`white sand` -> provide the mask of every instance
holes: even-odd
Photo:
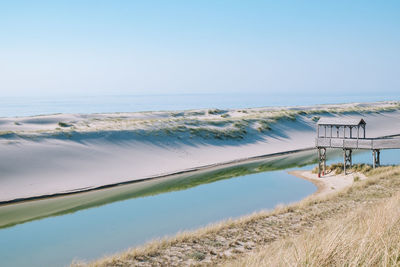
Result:
[[[228,118],[222,118],[220,114],[196,114],[203,111],[186,111],[184,117],[178,113],[160,112],[78,115],[54,115],[20,118],[0,118],[0,132],[14,131],[13,133],[0,135],[0,202],[16,199],[68,192],[173,173],[184,170],[269,154],[313,147],[315,135],[315,123],[312,119],[313,115],[297,117],[296,121],[281,120],[271,126],[271,130],[261,133],[254,129],[258,124],[254,122],[248,126],[248,133],[244,139],[217,139],[192,136],[169,134],[160,131],[154,135],[142,134],[144,135],[133,134],[131,131],[161,129],[165,125],[175,125],[183,121],[196,120],[206,124],[210,120],[234,120],[242,118],[256,119],[279,110],[277,108],[269,109],[247,109],[245,113],[238,110],[227,110]],[[363,117],[367,123],[367,137],[373,137],[400,134],[400,110],[383,113],[377,113],[342,115],[346,117]],[[351,105],[331,105],[322,108],[335,108],[352,107]],[[58,122],[65,122],[73,126],[66,128],[58,126]],[[306,109],[311,110],[316,107],[296,107],[288,110]],[[370,105],[378,107],[391,104],[380,103]],[[204,127],[216,129],[220,126],[208,125]],[[329,113],[317,116],[331,116]],[[65,135],[60,135],[60,131],[64,131]]]
[[[320,177],[316,174],[315,174],[310,171],[291,171],[290,174],[306,179],[316,184],[318,189],[315,195],[319,196],[323,196],[345,188],[351,186],[354,182],[355,177],[358,177],[359,180],[364,180],[368,178],[365,175],[357,172],[349,173],[347,175],[341,174],[330,173],[324,176]]]

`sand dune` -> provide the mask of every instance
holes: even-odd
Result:
[[[315,121],[322,116],[363,117],[367,123],[367,137],[373,137],[400,134],[400,107],[398,102],[381,102],[383,103],[361,104],[329,105],[308,107],[268,108],[229,110],[193,110],[189,111],[98,114],[60,114],[19,118],[0,118],[0,202],[46,195],[77,191],[112,184],[169,174],[185,170],[270,154],[314,147]]]

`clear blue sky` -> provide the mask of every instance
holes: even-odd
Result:
[[[399,93],[400,86],[400,1],[237,1],[231,0],[165,1],[79,0],[35,1],[0,1],[0,93],[4,96],[59,94],[116,94],[240,92],[281,93],[287,92],[311,94],[320,90],[338,93],[347,93],[352,89],[356,94],[367,93]]]

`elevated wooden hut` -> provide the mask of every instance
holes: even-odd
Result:
[[[342,138],[348,138],[353,139],[366,138],[366,125],[365,121],[361,118],[357,119],[329,118],[321,118],[317,124],[317,137]],[[356,129],[356,133],[352,130]]]
[[[345,175],[348,167],[349,169],[352,165],[352,148],[345,146],[354,139],[358,148],[359,139],[366,139],[366,122],[361,118],[332,118],[326,117],[320,119],[317,124],[317,133],[316,144],[318,151],[318,158],[319,162],[318,171],[318,176],[324,175],[326,171],[326,147],[342,147],[344,152],[344,169]]]

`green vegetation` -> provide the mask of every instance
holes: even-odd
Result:
[[[61,127],[70,127],[73,126],[69,124],[64,122],[60,122],[57,124]]]
[[[226,113],[228,111],[217,109],[210,109],[209,111],[208,109],[208,114],[215,115]]]
[[[354,172],[359,172],[368,175],[373,169],[373,167],[369,164],[353,164],[349,171]],[[326,167],[327,173],[331,173],[332,172],[336,174],[342,174],[344,170],[344,164],[342,163],[335,163]],[[318,166],[317,166],[311,171],[314,173],[318,173]]]
[[[270,131],[271,130],[270,123],[269,121],[265,120],[262,120],[258,121],[258,122],[260,126],[256,129],[260,132]]]
[[[188,116],[201,116],[205,115],[205,111],[189,111],[185,113],[187,117]]]
[[[175,117],[182,117],[186,114],[183,112],[175,112],[170,114],[172,115],[170,116]]]
[[[321,116],[313,116],[312,119],[312,121],[317,122],[319,121],[320,117]]]
[[[205,139],[230,140],[241,140],[246,138],[257,137],[270,131],[274,128],[274,124],[290,121],[294,122],[298,120],[313,123],[317,122],[321,115],[328,114],[360,114],[388,112],[400,110],[400,102],[384,102],[380,104],[357,104],[320,106],[302,109],[298,108],[266,108],[231,110],[212,109],[206,110],[199,110],[172,112],[157,112],[159,113],[146,112],[138,113],[133,116],[127,115],[112,116],[111,114],[106,117],[91,117],[77,121],[72,125],[70,123],[59,121],[56,129],[52,128],[40,130],[27,130],[15,131],[22,137],[29,138],[33,136],[37,138],[49,136],[56,137],[58,135],[49,135],[49,133],[60,132],[65,128],[72,130],[76,133],[99,133],[106,132],[108,137],[110,131],[129,131],[134,135],[150,137],[162,137],[164,134],[178,139],[199,137]]]
[[[203,122],[199,124],[201,125],[206,126],[217,126],[219,127],[224,126],[228,126],[233,122],[230,120],[207,120],[205,121],[201,121]]]
[[[8,136],[14,134],[14,132],[12,131],[0,131],[0,136],[4,136],[2,137]]]
[[[191,258],[196,259],[194,260],[200,261],[205,259],[205,254],[201,252],[196,252],[192,253],[188,256]]]

